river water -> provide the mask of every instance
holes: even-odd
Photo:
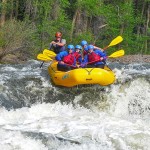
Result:
[[[44,64],[43,68],[39,68],[40,62],[35,60],[31,60],[26,63],[19,65],[0,65],[0,134],[0,150],[149,150],[150,148],[150,63],[142,63],[122,64],[118,62],[108,64],[112,68],[116,75],[117,80],[113,85],[102,87],[98,85],[91,86],[79,86],[72,88],[56,87],[51,82],[47,70],[48,64]]]

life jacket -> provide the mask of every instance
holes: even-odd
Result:
[[[84,50],[83,53],[84,57],[87,53],[88,54],[86,50]]]
[[[60,52],[65,50],[65,46],[60,46],[56,45],[56,47],[53,47],[55,53],[58,54]],[[62,39],[61,38],[59,42],[59,40],[55,40],[53,41],[58,42],[62,43]]]
[[[79,52],[74,52],[74,56],[77,62],[78,60],[81,55],[82,54],[77,53]]]
[[[63,58],[64,63],[72,65],[74,63],[75,59],[75,58],[74,54],[69,54]]]
[[[101,57],[97,54],[95,52],[91,52],[93,53],[88,54],[88,62],[91,63],[89,62],[93,63],[91,62],[96,63],[96,61],[100,61],[100,59]]]

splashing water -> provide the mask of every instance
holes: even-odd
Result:
[[[0,134],[4,136],[0,136],[0,149],[12,150],[16,149],[27,150],[46,150],[51,149],[68,150],[97,150],[101,149],[106,150],[135,150],[139,149],[144,150],[148,150],[150,146],[150,123],[149,119],[150,113],[150,82],[149,78],[150,74],[150,64],[131,64],[127,65],[119,64],[111,64],[114,71],[116,73],[117,79],[115,84],[107,87],[101,87],[96,85],[91,87],[76,87],[68,89],[69,88],[56,87],[50,82],[47,70],[47,64],[41,69],[39,69],[39,62],[35,61],[30,61],[22,65],[0,65],[0,99],[1,103],[0,114]]]

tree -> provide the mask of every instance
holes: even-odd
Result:
[[[0,23],[1,26],[3,26],[5,22],[6,16],[6,12],[7,0],[2,0],[1,5],[2,5],[1,8],[2,6],[1,10]]]

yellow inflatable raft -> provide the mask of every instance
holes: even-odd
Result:
[[[57,61],[54,61],[49,65],[48,70],[49,74],[51,78],[55,85],[58,85],[68,87],[72,87],[77,85],[88,84],[98,84],[102,86],[110,85],[110,84],[114,83],[115,79],[115,75],[111,69],[107,67],[103,68],[105,69],[97,68],[80,68],[65,72],[59,71],[57,69]]]

